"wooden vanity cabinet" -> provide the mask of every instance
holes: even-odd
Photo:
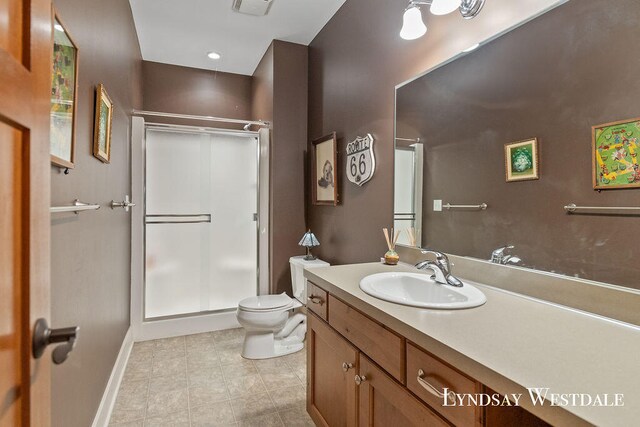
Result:
[[[358,350],[343,338],[313,313],[309,313],[307,320],[308,324],[307,345],[307,410],[317,426],[335,427],[356,426],[357,420],[357,386],[354,380],[358,367]]]
[[[359,373],[357,380],[359,384],[359,402],[358,406],[359,426],[377,426],[381,427],[398,426],[433,427],[449,425],[427,406],[417,399],[408,391],[361,353]]]

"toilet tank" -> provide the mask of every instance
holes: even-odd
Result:
[[[306,280],[304,277],[304,270],[306,269],[329,266],[330,264],[324,261],[318,259],[312,260],[304,260],[304,256],[296,256],[290,258],[291,275],[292,283],[292,289],[294,297],[304,305],[306,305]]]

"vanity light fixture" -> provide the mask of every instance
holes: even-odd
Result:
[[[435,15],[446,15],[458,9],[464,19],[471,19],[478,15],[484,5],[485,0],[410,0],[408,5],[403,14],[403,25],[400,34],[401,38],[408,40],[414,40],[421,37],[427,32],[427,28],[422,19],[421,6],[430,6],[430,12]]]
[[[221,58],[221,55],[218,53],[214,51],[212,51],[207,53],[208,58],[212,59],[213,60],[217,60]]]

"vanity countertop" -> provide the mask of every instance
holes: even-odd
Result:
[[[360,280],[370,274],[395,271],[416,272],[415,267],[408,265],[389,266],[379,263],[367,263],[317,268],[305,271],[305,276],[312,282],[469,375],[502,394],[523,393],[520,403],[522,407],[555,425],[564,425],[588,422],[598,425],[637,425],[640,415],[640,328],[550,303],[462,279],[482,290],[488,299],[481,307],[459,310],[441,310],[414,308],[383,301],[368,295],[359,288]],[[624,394],[624,407],[569,406],[533,405],[527,387],[549,388],[549,393],[585,393],[592,396],[608,394],[611,402],[615,393]]]

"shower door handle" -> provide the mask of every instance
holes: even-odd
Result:
[[[253,220],[254,222],[258,222],[259,217],[258,214],[259,213],[254,213],[253,216]]]

